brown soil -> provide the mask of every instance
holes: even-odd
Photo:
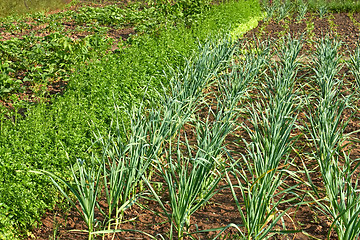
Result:
[[[321,19],[314,15],[308,14],[306,19],[312,19],[314,29],[308,29],[306,20],[298,21],[291,19],[282,20],[278,23],[274,21],[265,22],[261,21],[258,27],[247,33],[243,39],[252,39],[253,35],[263,39],[276,39],[289,33],[294,36],[304,35],[305,43],[302,53],[308,56],[314,49],[314,42],[325,35],[337,37],[346,44],[343,49],[354,49],[357,43],[359,35],[359,27],[350,19],[346,13],[336,13]],[[316,209],[315,203],[288,208],[289,217],[285,218],[286,228],[294,230],[299,230],[303,232],[277,236],[272,239],[312,239],[312,237],[319,239],[325,239],[331,224],[330,220]],[[194,214],[191,220],[192,226],[191,230],[202,230],[223,227],[231,223],[241,224],[241,218],[236,208],[230,189],[224,189],[214,196],[207,205]],[[87,239],[86,233],[70,232],[74,229],[84,230],[86,227],[77,212],[72,209],[65,212],[58,209],[58,211],[50,211],[45,214],[42,220],[42,226],[34,230],[32,239],[48,239],[54,235],[58,239]],[[161,235],[165,237],[169,230],[169,223],[160,224],[166,221],[164,216],[153,213],[161,210],[157,202],[141,199],[139,205],[135,205],[125,213],[124,219],[129,221],[121,225],[121,229],[133,229],[140,230],[153,235]],[[237,160],[241,157],[240,153],[245,154],[243,139],[250,140],[244,130],[239,130],[227,138],[227,147]],[[308,169],[313,170],[317,168],[317,163],[304,155],[299,156],[293,152],[291,156],[295,163],[291,170],[302,170],[304,163]],[[295,129],[291,135],[300,137],[295,144],[295,149],[310,155],[312,150],[303,134],[303,130]],[[115,234],[114,239],[150,239],[143,234],[131,232],[125,232]],[[347,133],[360,128],[359,112],[356,112],[355,117],[352,117],[347,129]],[[318,172],[313,172],[311,176],[312,180],[319,189],[323,188],[322,179]],[[298,75],[300,81],[311,83],[309,79],[303,77],[313,75],[306,69],[301,69]],[[300,127],[307,122],[304,113],[305,109],[300,109],[297,123]],[[343,69],[344,81],[352,87],[354,79]],[[232,228],[224,232],[223,239],[237,239],[237,237],[230,238],[230,234],[236,234],[236,230]],[[355,158],[360,156],[360,146],[357,142],[351,156]],[[196,238],[211,239],[216,233],[215,231],[210,233],[195,236]],[[109,32],[109,37],[123,37],[121,32],[126,30]],[[303,184],[295,191],[302,196],[302,190],[311,190]],[[351,115],[350,110],[344,114],[344,119],[349,119]],[[330,239],[337,239],[336,234],[333,230]],[[258,99],[258,95],[255,89],[251,96]],[[288,184],[293,185],[297,182],[293,180],[287,180]],[[354,18],[360,21],[360,14],[354,14]],[[360,133],[356,133],[353,138],[360,138]],[[238,122],[248,122],[245,117]],[[225,186],[227,182],[223,181],[219,186]],[[335,27],[336,32],[332,33],[332,27]],[[307,195],[304,200],[311,200]],[[307,178],[299,173],[300,177]],[[101,218],[98,212],[96,217]],[[287,206],[282,206],[284,210]],[[285,23],[289,25],[284,27]]]
[[[350,18],[348,13],[336,13],[330,14],[321,18],[311,13],[307,13],[304,19],[298,21],[294,18],[287,18],[278,22],[274,20],[266,21],[260,21],[258,27],[245,34],[244,38],[248,38],[251,39],[254,35],[258,37],[262,40],[266,40],[268,39],[276,41],[281,37],[285,37],[289,34],[293,37],[298,37],[302,35],[305,40],[302,54],[310,54],[314,49],[315,45],[314,43],[323,37],[326,36],[340,40],[343,44],[342,50],[353,49],[356,47],[360,34],[360,29],[359,25],[360,21],[360,13],[354,13],[354,18],[357,22],[353,22]],[[263,28],[263,32],[258,30]],[[310,28],[312,24],[314,28]]]

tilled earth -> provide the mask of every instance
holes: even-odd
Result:
[[[254,36],[260,40],[272,40],[276,41],[280,38],[289,34],[294,37],[303,37],[304,45],[301,54],[310,59],[315,47],[315,42],[325,36],[339,39],[344,43],[340,49],[344,56],[348,55],[347,51],[352,51],[358,43],[360,26],[360,14],[338,13],[328,14],[321,19],[315,14],[308,13],[305,18],[299,21],[294,18],[287,18],[278,22],[274,20],[260,22],[258,27],[247,33],[242,40],[247,41],[252,41]],[[241,218],[238,212],[230,190],[226,188],[217,194],[202,208],[191,217],[192,231],[223,227],[232,223],[241,225]],[[302,232],[274,237],[274,239],[325,239],[331,225],[331,221],[312,205],[300,205],[287,210],[288,216],[284,218],[287,229],[300,230]],[[34,230],[31,239],[52,239],[53,235],[57,239],[87,239],[87,234],[69,230],[86,230],[86,226],[81,219],[79,214],[73,209],[65,211],[58,209],[46,213],[42,220],[42,226]],[[164,217],[154,213],[162,211],[157,203],[149,200],[141,199],[138,204],[127,210],[124,217],[125,221],[120,227],[124,229],[134,229],[146,232],[154,236],[161,235],[165,237],[169,230],[169,225]],[[242,139],[248,139],[247,133],[240,129],[227,138],[227,147],[232,153],[234,158],[239,158],[241,153],[245,153],[244,146]],[[295,148],[310,155],[312,149],[306,142],[306,138],[301,135],[301,131],[297,129],[292,134],[302,136],[295,142]],[[295,164],[292,170],[302,170],[302,160],[309,169],[316,168],[316,162],[305,158],[300,159],[298,155],[292,152]],[[143,234],[131,232],[125,232],[115,234],[114,239],[150,239]],[[347,133],[360,128],[359,112],[356,112],[349,122]],[[340,73],[344,78],[345,85],[352,91],[354,80],[345,67]],[[311,71],[304,67],[298,74],[299,81],[306,82],[308,77],[312,75]],[[222,235],[222,239],[239,239],[235,229],[231,228]],[[322,181],[319,173],[314,172],[311,177],[313,182],[321,189]],[[197,238],[210,239],[218,233],[214,232],[194,236]],[[358,157],[360,146],[353,144],[352,157]],[[300,112],[298,125],[305,124],[306,120],[304,114]],[[332,230],[330,239],[337,239],[336,233]],[[350,111],[343,116],[347,120],[351,115]],[[298,190],[310,190],[305,186],[300,186]],[[353,139],[359,138],[359,133],[353,134]],[[219,187],[227,184],[224,178]],[[97,219],[101,220],[101,216],[97,212]],[[257,97],[256,90],[251,95]],[[245,119],[239,119],[239,122],[246,121]],[[306,61],[307,66],[312,62]],[[294,184],[289,180],[288,184]],[[281,206],[285,209],[288,206]]]

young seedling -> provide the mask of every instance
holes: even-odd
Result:
[[[327,6],[324,4],[323,4],[319,6],[317,10],[318,13],[320,18],[322,19],[328,12]]]
[[[360,86],[360,47],[358,44],[353,54],[350,55],[350,58],[347,64],[351,72],[355,78],[357,87],[359,90]]]
[[[296,18],[297,21],[300,21],[304,19],[306,14],[308,11],[308,5],[306,3],[302,2],[300,2],[302,3],[298,5],[298,10]]]

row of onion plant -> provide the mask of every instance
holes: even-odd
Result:
[[[274,229],[276,225],[285,215],[287,211],[279,209],[279,205],[287,201],[292,201],[296,195],[294,192],[294,197],[286,198],[296,187],[296,185],[289,187],[284,185],[284,181],[291,175],[288,169],[292,160],[288,157],[293,143],[291,133],[294,128],[296,117],[294,111],[299,103],[299,99],[294,91],[295,77],[298,70],[298,64],[297,59],[302,45],[301,41],[288,38],[284,46],[279,51],[280,62],[268,67],[269,73],[265,75],[265,81],[262,93],[264,100],[257,103],[249,109],[250,119],[250,125],[244,125],[247,132],[250,137],[251,141],[246,143],[247,154],[244,154],[242,158],[234,161],[231,173],[236,180],[236,185],[230,177],[232,175],[227,175],[236,204],[242,220],[242,224],[238,224],[237,226],[242,239],[266,239],[280,232],[285,232],[285,230]]]
[[[352,160],[349,154],[346,150],[346,146],[345,142],[349,135],[344,133],[348,122],[343,117],[346,110],[350,108],[350,96],[345,97],[341,91],[343,81],[337,77],[342,66],[340,57],[338,51],[340,46],[340,42],[327,38],[323,38],[318,42],[316,51],[314,54],[314,63],[313,70],[315,74],[314,79],[317,87],[321,90],[315,94],[315,99],[312,103],[310,113],[307,117],[309,124],[309,131],[314,148],[313,156],[317,161],[325,188],[324,197],[319,188],[312,183],[308,169],[307,172],[311,185],[314,191],[313,199],[318,205],[320,210],[327,216],[332,223],[327,237],[330,238],[331,230],[335,229],[338,239],[358,239],[360,232],[360,196],[358,186],[359,182],[356,170],[359,164]]]
[[[214,83],[215,76],[201,73],[210,67],[218,70],[222,70],[222,68],[210,66],[214,64],[213,60],[220,56],[229,56],[233,54],[234,49],[229,41],[226,44],[221,44],[223,48],[218,48],[217,54],[213,55],[205,54],[200,56],[203,60],[194,68],[190,68],[189,75],[181,75],[180,79],[195,78],[195,81],[189,85],[187,81],[180,82],[175,85],[171,85],[172,96],[176,96],[179,102],[184,102],[185,99],[194,100],[201,96],[201,100],[191,105],[188,112],[184,116],[192,116],[187,126],[187,130],[177,132],[176,136],[168,139],[167,147],[162,154],[157,156],[154,160],[154,164],[156,171],[164,181],[165,192],[169,194],[168,198],[164,199],[154,189],[152,185],[148,182],[149,188],[162,209],[162,214],[167,218],[170,225],[170,230],[167,237],[170,239],[176,238],[181,239],[190,234],[191,221],[190,220],[191,216],[211,198],[215,194],[217,186],[223,175],[221,157],[222,148],[225,138],[233,129],[234,123],[237,113],[232,109],[228,109],[222,102],[218,102],[215,110],[208,106],[205,119],[198,118],[195,109],[200,109],[200,105],[208,105],[205,100],[204,89]],[[188,134],[193,134],[196,139],[188,139]],[[199,83],[198,87],[193,83]],[[210,121],[210,117],[215,119]],[[226,59],[222,58],[222,62]],[[230,58],[226,58],[227,62]],[[202,111],[206,111],[204,107]]]
[[[348,66],[355,79],[357,88],[360,88],[360,47],[359,43],[355,49],[355,50],[351,55],[350,53],[350,58],[348,62]]]

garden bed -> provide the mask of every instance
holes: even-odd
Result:
[[[316,140],[311,136],[309,117],[318,109],[316,100],[319,89],[316,80],[316,58],[314,54],[319,48],[319,43],[325,39],[333,44],[332,38],[342,42],[338,49],[339,59],[338,65],[339,69],[334,77],[341,80],[342,84],[335,86],[339,88],[338,99],[345,99],[353,93],[349,106],[340,116],[346,127],[343,131],[343,135],[356,131],[360,128],[359,112],[358,87],[355,77],[347,65],[341,64],[350,60],[358,45],[360,15],[356,13],[328,13],[321,17],[316,13],[307,13],[302,20],[296,19],[296,15],[279,20],[272,19],[261,21],[258,27],[248,32],[240,41],[238,45],[240,57],[245,46],[255,46],[254,37],[261,42],[269,40],[270,56],[276,56],[268,59],[270,63],[263,68],[265,74],[259,74],[248,92],[248,99],[241,101],[241,108],[244,112],[237,119],[235,125],[239,128],[228,134],[224,145],[233,158],[227,158],[223,152],[224,164],[230,165],[232,161],[241,161],[243,156],[250,159],[249,154],[252,150],[245,144],[244,140],[250,142],[249,132],[244,130],[244,124],[254,131],[254,122],[249,121],[252,108],[257,102],[263,105],[270,104],[267,97],[261,93],[266,87],[266,76],[275,77],[277,72],[271,73],[270,69],[277,65],[281,64],[281,49],[290,33],[290,38],[302,38],[303,45],[300,51],[299,65],[296,69],[295,85],[292,93],[297,97],[300,104],[293,109],[291,116],[297,118],[291,131],[291,147],[288,152],[290,161],[289,165],[280,165],[278,169],[285,168],[297,176],[292,178],[284,178],[284,183],[277,189],[276,194],[288,187],[297,186],[290,192],[299,197],[278,205],[276,215],[286,210],[283,220],[278,222],[272,227],[274,232],[286,229],[289,233],[276,235],[272,239],[325,239],[329,233],[330,239],[339,239],[338,234],[332,225],[334,218],[320,211],[318,203],[326,197],[323,179],[316,156],[317,147],[312,143]],[[191,226],[186,230],[190,233],[203,230],[220,228],[220,230],[194,234],[195,238],[212,239],[223,228],[231,224],[242,226],[243,222],[225,175],[218,185],[218,192],[205,204],[191,216]],[[115,239],[129,239],[134,238],[151,239],[142,233],[135,233],[131,230],[141,231],[154,236],[167,236],[170,230],[170,224],[156,200],[140,199],[137,203],[124,212],[123,222],[119,228],[131,231],[115,234]],[[88,229],[75,209],[66,211],[60,210],[47,212],[42,220],[43,226],[33,232],[34,236],[39,239],[44,239],[51,235],[64,239],[88,239],[87,233],[78,233],[68,231],[75,229]],[[342,151],[349,152],[350,159],[356,161],[359,155],[359,133],[355,132],[343,142],[339,141],[336,146]],[[212,87],[204,89],[204,93],[211,94],[204,97],[208,105],[215,104],[221,97],[220,87],[216,81]],[[157,190],[164,202],[168,204],[169,197],[164,189],[166,183],[155,169],[152,186],[159,186]],[[228,229],[221,235],[221,239],[240,239],[240,232],[233,227]],[[195,113],[201,121],[205,121],[210,109],[206,106]],[[197,131],[191,131],[189,126],[186,130],[189,142],[196,142]],[[345,160],[341,154],[335,153],[339,160],[339,168],[343,166]],[[99,211],[95,211],[95,216],[101,222],[103,218]],[[107,203],[100,201],[100,206],[106,209]],[[271,223],[270,219],[263,227],[268,227]],[[355,183],[358,179],[354,175],[352,179]],[[171,212],[170,204],[165,207]],[[214,119],[215,109],[210,118]],[[319,193],[317,201],[313,198]],[[235,70],[228,69],[224,72],[230,72]],[[235,185],[235,178],[230,178]],[[259,125],[264,119],[260,118]],[[108,234],[109,239],[114,235]],[[244,65],[239,65],[242,70]],[[239,59],[235,58],[236,64]],[[316,194],[314,188],[318,189]],[[341,144],[351,144],[346,146]],[[355,169],[355,173],[360,172]]]

